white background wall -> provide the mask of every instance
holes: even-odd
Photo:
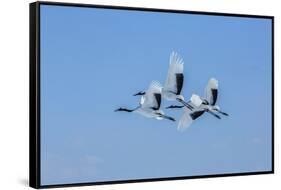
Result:
[[[28,114],[28,99],[29,95],[28,88],[29,75],[28,68],[29,61],[28,54],[29,50],[28,21],[28,3],[32,1],[14,0],[2,0],[0,3],[0,109],[0,189],[7,190],[28,189]],[[275,16],[275,103],[275,140],[275,168],[276,174],[266,175],[202,179],[161,182],[97,186],[71,188],[74,189],[85,189],[108,190],[119,189],[123,190],[132,189],[161,189],[165,190],[176,189],[214,189],[218,190],[227,188],[231,190],[244,189],[248,188],[257,190],[260,189],[276,189],[278,185],[281,185],[281,178],[279,161],[280,157],[279,145],[281,140],[279,126],[281,121],[280,114],[281,109],[278,97],[281,97],[280,84],[281,76],[280,69],[280,38],[281,30],[280,26],[281,12],[279,1],[269,0],[211,0],[172,0],[164,2],[163,0],[137,0],[71,0],[71,2],[79,3],[102,4],[106,4],[173,9],[180,9],[204,11],[223,12],[251,14],[262,14]]]

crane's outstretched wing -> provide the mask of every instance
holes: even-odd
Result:
[[[168,74],[165,85],[164,84],[164,89],[178,95],[180,94],[183,86],[184,77],[183,72],[183,64],[184,64],[183,60],[177,53],[173,52],[172,52],[170,56],[170,63],[169,67]]]
[[[218,94],[218,80],[214,79],[216,78],[211,78],[208,83],[205,90],[205,97],[207,101],[208,101],[210,105],[215,105],[217,100]]]
[[[191,111],[185,107],[183,109],[183,113],[178,123],[177,129],[180,131],[182,131],[189,127],[192,123],[193,121],[191,117],[190,116]]]
[[[185,106],[184,109],[184,110],[182,115],[179,121],[177,129],[180,131],[182,131],[189,127],[192,123],[195,120],[203,114],[204,114],[205,110],[201,108],[196,108],[195,110],[191,111],[191,110],[186,108]]]
[[[149,87],[145,93],[146,94],[142,96],[140,103],[143,108],[149,108],[155,110],[159,110],[159,109],[161,105],[161,97],[162,87],[160,83],[156,81],[152,81]]]

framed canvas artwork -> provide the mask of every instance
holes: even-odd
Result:
[[[30,186],[36,188],[138,182],[258,174],[274,173],[274,80],[274,18],[270,16],[201,12],[174,10],[48,2],[35,2],[30,4]]]

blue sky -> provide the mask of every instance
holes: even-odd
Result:
[[[164,13],[55,6],[41,5],[41,185],[87,182],[200,175],[261,171],[271,170],[271,74],[271,20],[264,19]],[[219,80],[219,94],[218,103],[223,111],[231,115],[220,120],[208,114],[203,115],[184,132],[176,131],[177,123],[166,120],[161,121],[145,118],[137,114],[112,112],[120,106],[135,107],[140,99],[131,95],[141,90],[145,90],[153,79],[165,82],[169,61],[169,55],[173,50],[178,52],[184,60],[185,79],[183,93],[187,100],[193,92],[202,95],[210,76]],[[179,120],[182,110],[164,111]],[[163,107],[175,102],[163,101]]]

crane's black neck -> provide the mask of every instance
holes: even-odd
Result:
[[[121,107],[115,110],[115,112],[120,111],[128,112],[132,112],[138,109],[140,106],[137,107],[133,109],[123,108]]]

